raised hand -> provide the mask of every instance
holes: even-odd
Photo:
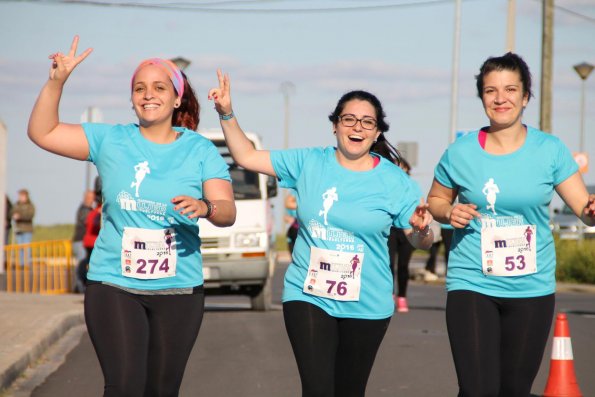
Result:
[[[226,115],[232,113],[232,108],[230,90],[230,80],[228,75],[222,73],[220,69],[217,69],[217,75],[219,83],[219,87],[211,89],[208,94],[208,99],[214,101],[215,108],[218,113],[222,115]]]
[[[470,223],[473,218],[482,216],[476,211],[477,207],[475,204],[464,204],[458,203],[452,208],[450,212],[449,219],[451,225],[456,228],[464,228]]]
[[[420,204],[416,208],[414,212],[409,221],[409,223],[413,228],[414,231],[418,231],[425,230],[429,225],[433,219],[432,215],[428,212],[429,204],[425,202],[423,198],[420,198]]]
[[[53,60],[50,70],[49,75],[50,80],[64,83],[68,78],[71,73],[76,67],[80,63],[92,52],[92,48],[88,48],[84,52],[77,56],[76,53],[80,36],[76,35],[73,40],[68,54],[66,55],[60,52],[49,55],[48,58]]]

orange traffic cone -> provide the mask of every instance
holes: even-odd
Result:
[[[543,397],[583,397],[577,382],[574,369],[572,347],[568,322],[565,313],[559,313],[556,318],[549,375]]]

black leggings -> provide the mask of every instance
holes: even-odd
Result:
[[[555,294],[533,298],[496,298],[470,291],[450,291],[447,297],[446,318],[449,337],[459,385],[459,397],[489,397],[526,397],[530,395],[532,384],[540,366],[552,322],[555,302]]]
[[[406,297],[407,289],[409,278],[409,264],[413,253],[415,249],[408,240],[403,230],[391,227],[388,242],[388,246],[390,266],[394,278],[395,272],[395,260],[397,263],[396,269],[397,291],[397,295],[400,297]]]
[[[369,320],[346,318],[336,318],[329,315],[321,309],[309,303],[297,301],[283,303],[283,309],[286,329],[293,349],[301,379],[303,397],[360,397],[364,396],[367,382],[378,350],[390,322],[390,318],[379,320]]]
[[[193,294],[179,295],[136,295],[117,288],[99,283],[89,283],[85,293],[85,318],[89,334],[99,360],[104,377],[104,396],[177,396],[179,391],[187,361],[198,334],[204,312],[204,290],[198,286]]]

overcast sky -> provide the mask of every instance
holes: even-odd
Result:
[[[25,137],[30,110],[48,74],[50,52],[67,51],[74,35],[80,35],[80,50],[93,46],[94,52],[74,71],[63,95],[60,117],[63,122],[80,122],[81,115],[89,105],[99,108],[106,123],[128,123],[136,121],[130,102],[129,83],[131,74],[140,60],[156,56],[166,58],[182,56],[192,61],[186,71],[198,94],[202,108],[200,129],[218,127],[217,117],[205,95],[216,83],[215,69],[220,67],[231,75],[234,110],[243,128],[260,134],[267,149],[283,148],[284,110],[280,86],[285,80],[295,84],[295,93],[290,96],[290,147],[333,145],[334,139],[327,117],[342,94],[355,88],[373,91],[383,103],[391,127],[386,137],[393,143],[417,141],[420,153],[412,174],[426,192],[429,188],[434,168],[449,141],[455,1],[373,0],[364,1],[296,0],[215,1],[207,0],[193,2],[136,2],[147,4],[175,4],[162,7],[93,6],[79,2],[45,1],[0,1],[0,118],[8,129],[7,192],[13,201],[19,188],[28,188],[37,210],[36,224],[72,223],[84,189],[86,163],[58,157],[40,150]],[[595,0],[556,0],[554,41],[553,130],[573,152],[579,148],[581,80],[571,66],[586,61],[595,64]],[[458,123],[458,130],[476,129],[488,123],[479,100],[476,96],[474,77],[486,57],[502,55],[506,49],[508,0],[469,0],[462,3]],[[541,0],[516,0],[515,51],[525,58],[533,71],[535,95],[524,114],[525,123],[538,127],[541,65]],[[586,152],[595,155],[595,76],[586,82]],[[588,183],[595,184],[595,167],[584,177]],[[102,2],[123,5],[121,1]]]

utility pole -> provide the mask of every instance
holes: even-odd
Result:
[[[101,112],[99,108],[91,106],[85,110],[81,116],[81,123],[100,123],[104,120]],[[92,185],[91,178],[91,163],[87,161],[85,167],[85,190],[90,190]]]
[[[507,29],[507,35],[506,52],[514,52],[515,48],[515,32],[516,0],[508,0],[508,6]]]
[[[283,81],[280,86],[280,90],[282,93],[284,100],[284,143],[283,148],[288,150],[289,144],[289,131],[290,109],[290,96],[295,93],[295,86],[292,82],[288,81]]]
[[[6,198],[2,199],[2,195],[6,197],[6,186],[7,176],[6,170],[7,136],[7,129],[0,119],[0,274],[4,274],[4,247],[6,236],[5,213],[7,209],[6,206]]]
[[[551,122],[552,85],[553,44],[553,31],[554,9],[554,0],[543,0],[542,27],[542,65],[541,86],[540,109],[540,129],[545,132],[550,133],[552,129]]]
[[[289,149],[289,137],[290,115],[290,96],[295,93],[295,85],[289,81],[285,81],[281,83],[279,88],[283,96],[284,102],[284,136],[283,149]],[[285,193],[283,196],[283,202],[281,207],[285,212],[285,201],[289,195],[289,190],[285,188]],[[285,220],[283,215],[282,215],[279,222],[280,226],[280,231],[283,232],[285,228]]]
[[[455,141],[456,137],[458,102],[458,80],[459,74],[460,40],[461,12],[461,0],[456,0],[455,5],[455,23],[453,45],[452,71],[451,82],[451,104],[450,127],[449,144]]]

